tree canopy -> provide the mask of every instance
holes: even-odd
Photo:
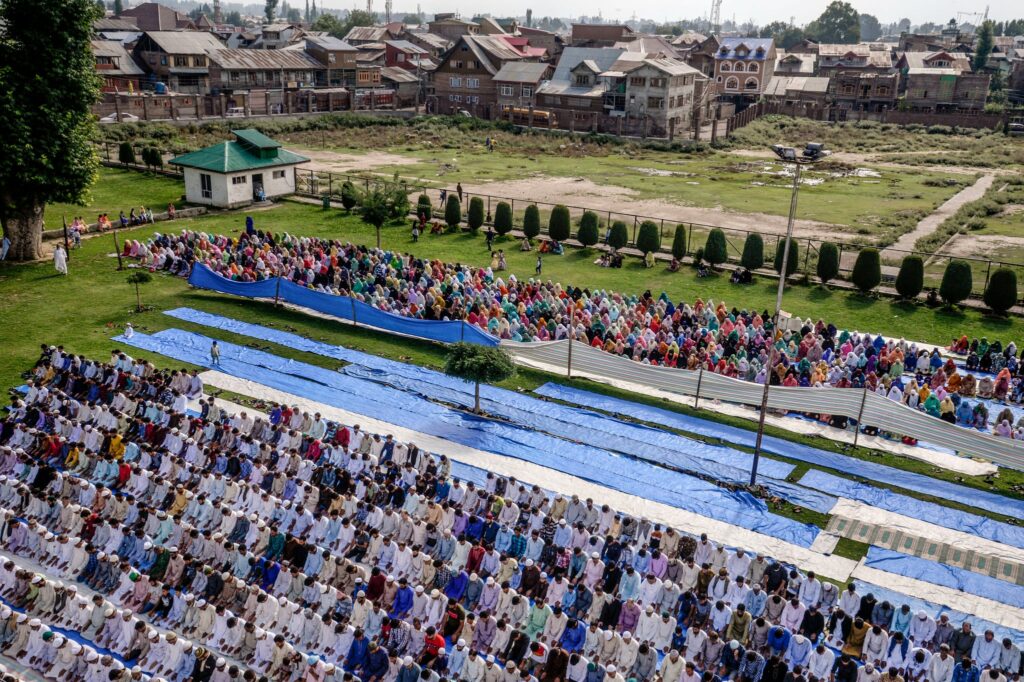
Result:
[[[373,14],[364,10],[352,9],[344,20],[333,14],[325,12],[318,16],[311,26],[314,31],[323,31],[337,38],[344,38],[353,27],[372,26],[376,20]]]
[[[985,21],[980,28],[976,37],[975,51],[972,60],[972,67],[974,71],[980,71],[984,69],[993,50],[994,43],[993,38],[993,23],[990,21]]]
[[[859,15],[852,5],[841,0],[833,0],[819,17],[808,25],[807,33],[820,43],[834,43],[851,44],[860,42],[860,20]]]
[[[480,412],[479,386],[481,382],[493,383],[502,381],[514,375],[517,368],[508,353],[497,346],[484,346],[470,343],[461,342],[450,345],[445,359],[444,374],[475,383],[475,411]]]
[[[774,21],[762,27],[759,33],[759,37],[764,38],[773,38],[776,46],[779,49],[787,50],[801,42],[805,37],[804,31],[800,28],[791,25],[786,22],[780,21]]]
[[[100,14],[94,0],[0,0],[0,179],[0,223],[12,243],[7,257],[13,260],[32,260],[42,256],[43,209],[48,202],[86,203],[99,163],[91,141],[96,130],[90,107],[99,98],[99,81],[94,69],[95,62],[91,47],[92,23]],[[31,55],[31,65],[26,64],[26,55]]]
[[[859,15],[860,27],[860,39],[866,41],[873,41],[878,39],[882,34],[882,27],[876,16],[870,14],[862,13]]]

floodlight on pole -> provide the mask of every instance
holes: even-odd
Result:
[[[777,144],[771,146],[772,151],[784,162],[794,164],[793,181],[785,241],[783,248],[781,266],[767,359],[766,363],[763,389],[750,480],[750,485],[755,486],[764,431],[771,376],[774,370],[775,336],[779,326],[783,296],[788,270],[791,243],[793,234],[802,166],[809,165],[821,160],[831,153],[820,143],[808,143],[800,155],[795,148]]]

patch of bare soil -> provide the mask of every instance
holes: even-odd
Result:
[[[344,153],[327,150],[301,149],[300,153],[309,157],[311,161],[299,167],[307,170],[345,172],[370,170],[383,167],[412,164],[418,161],[414,158],[385,152],[373,151],[361,152],[357,154]]]
[[[760,213],[743,213],[724,209],[685,206],[667,200],[649,199],[636,199],[637,192],[628,188],[597,184],[585,178],[552,177],[540,176],[520,180],[478,184],[463,184],[464,191],[471,195],[478,194],[553,204],[559,203],[599,211],[611,211],[614,220],[625,213],[674,222],[687,222],[774,234],[785,234],[787,217]],[[851,238],[855,236],[848,227],[808,220],[797,220],[794,232],[797,237],[826,239]]]
[[[944,172],[960,174],[991,173],[1001,174],[1004,170],[977,167],[948,165],[918,165],[904,164],[884,160],[884,155],[849,152],[836,152],[830,155],[830,160],[859,165],[871,165],[876,167],[933,172]],[[760,149],[732,149],[725,152],[734,155],[757,158],[777,158],[772,150]],[[939,152],[933,150],[912,152],[903,152],[900,154],[934,154]]]
[[[983,258],[996,255],[1003,249],[1024,247],[1024,237],[1016,237],[996,235],[978,235],[968,234],[966,235],[958,235],[943,246],[939,253],[944,256]]]

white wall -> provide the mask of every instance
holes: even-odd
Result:
[[[247,171],[225,175],[189,168],[184,169],[186,197],[190,203],[229,208],[248,204],[253,201],[253,183],[252,176],[262,174],[262,184],[267,198],[294,194],[295,186],[294,166],[278,166],[256,171]],[[211,176],[212,190],[212,198],[202,197],[200,174],[207,173]],[[234,185],[233,177],[244,177],[246,182]],[[274,171],[283,172],[283,178],[274,178]]]

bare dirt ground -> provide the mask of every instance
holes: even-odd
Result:
[[[1009,170],[965,166],[945,165],[916,165],[904,164],[884,160],[884,155],[849,152],[835,152],[828,157],[835,161],[858,165],[870,165],[875,167],[932,172],[943,172],[972,175],[978,173],[1013,173]],[[776,159],[776,155],[772,151],[763,149],[730,149],[726,153],[747,157]],[[907,155],[916,154],[933,154],[933,151],[902,152]]]
[[[385,152],[373,151],[362,152],[358,154],[349,154],[326,150],[300,149],[299,152],[310,157],[311,161],[299,167],[306,170],[345,172],[372,170],[390,166],[406,165],[417,163],[418,159]]]
[[[957,235],[943,246],[937,254],[946,256],[984,258],[994,255],[999,251],[1006,248],[1019,248],[1024,247],[1024,238],[998,235]]]
[[[912,251],[916,242],[920,239],[935,231],[945,219],[952,215],[963,205],[981,198],[992,184],[994,180],[994,175],[988,174],[982,176],[973,184],[958,192],[919,222],[914,230],[903,235],[882,254],[896,258],[901,256],[899,252]]]
[[[675,222],[689,222],[776,234],[785,234],[787,217],[760,213],[742,213],[719,208],[705,208],[685,206],[666,200],[634,199],[637,193],[631,189],[608,185],[600,185],[583,178],[549,177],[543,176],[508,182],[462,184],[468,194],[489,194],[503,197],[555,204],[559,203],[614,213],[626,213]],[[797,220],[795,227],[795,236],[832,239],[855,236],[847,227],[809,220]]]

